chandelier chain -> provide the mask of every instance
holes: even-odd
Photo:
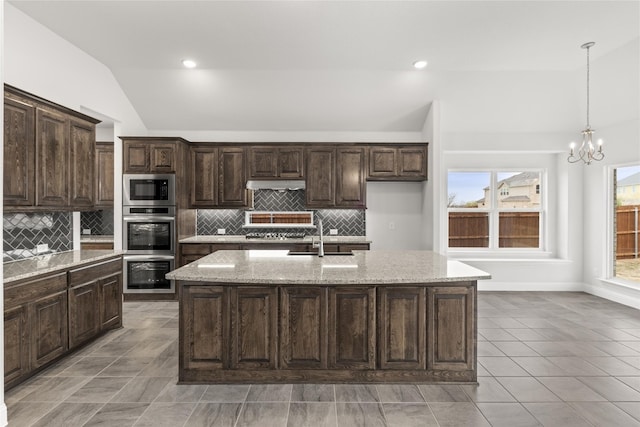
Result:
[[[589,67],[590,62],[589,57],[590,51],[590,47],[586,47],[587,53],[587,65],[586,94],[586,112],[587,124],[587,128],[590,128],[589,112],[590,106],[590,94],[589,90],[590,72],[590,65]]]

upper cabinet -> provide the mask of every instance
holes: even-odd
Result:
[[[411,181],[421,181],[427,179],[427,144],[422,144],[418,145],[374,145],[369,147],[369,152],[367,180],[388,180]]]
[[[297,146],[251,146],[249,149],[249,179],[300,179],[304,177],[304,151],[303,147]]]
[[[114,199],[114,148],[112,142],[96,142],[95,162],[96,184],[96,189],[95,207],[113,207]]]
[[[249,192],[246,188],[247,177],[246,168],[246,147],[224,146],[220,147],[211,145],[191,145],[191,160],[190,169],[191,195],[190,204],[192,208],[230,208],[249,207],[251,203]]]
[[[178,146],[177,146],[179,138],[136,138],[122,137],[123,143],[123,173],[175,173],[176,169]]]
[[[43,210],[85,210],[93,208],[95,197],[94,187],[95,183],[94,163],[95,143],[95,125],[100,121],[9,86],[5,84],[4,99],[4,208],[8,211]]]
[[[365,148],[361,146],[318,146],[308,148],[306,152],[307,167],[306,180],[306,206],[310,208],[366,208],[366,192],[365,171],[366,157]]]

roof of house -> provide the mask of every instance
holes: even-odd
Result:
[[[529,186],[535,184],[539,182],[540,176],[539,172],[523,172],[518,174],[502,180],[498,181],[497,186],[499,189],[502,185],[506,184],[510,187],[514,187]],[[483,189],[488,191],[489,187],[488,186]]]
[[[618,181],[617,184],[618,187],[625,186],[640,185],[640,172],[638,172]]]
[[[499,200],[502,202],[529,202],[530,198],[528,196],[524,195],[520,195],[516,196],[510,196]]]

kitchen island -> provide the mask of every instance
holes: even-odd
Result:
[[[476,304],[477,280],[491,278],[487,273],[429,251],[354,251],[352,255],[315,256],[307,255],[288,255],[286,251],[217,251],[166,275],[176,281],[180,299],[179,354],[179,382],[184,383],[336,383],[477,382],[477,323]]]

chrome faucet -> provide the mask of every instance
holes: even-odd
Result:
[[[324,251],[323,230],[323,224],[321,219],[318,219],[319,239],[318,243],[314,242],[312,244],[314,248],[317,247],[318,249],[318,254],[319,258],[324,256]]]

